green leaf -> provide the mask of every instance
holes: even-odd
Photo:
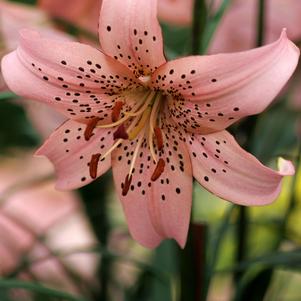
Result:
[[[5,100],[13,99],[17,99],[18,97],[17,95],[11,92],[2,92],[4,93],[0,93],[0,101]]]
[[[258,120],[253,137],[251,143],[251,150],[254,155],[262,161],[265,162],[269,161],[272,157],[276,157],[280,155],[289,153],[292,146],[296,145],[296,124],[298,116],[295,111],[291,111],[282,105],[279,105],[272,110],[271,110],[259,116],[258,115]]]
[[[169,60],[174,59],[185,54],[189,52],[191,43],[191,38],[190,29],[188,28],[182,28],[170,26],[166,24],[161,25],[164,38],[164,50],[166,55]]]
[[[265,295],[269,286],[270,285],[273,274],[273,269],[264,269],[259,271],[255,276],[251,277],[243,277],[242,281],[238,284],[235,296],[233,301],[260,301],[264,300]],[[250,278],[252,279],[247,279]]]
[[[37,0],[8,0],[12,2],[17,2],[26,4],[35,5],[37,2]]]
[[[209,289],[212,279],[213,279],[215,270],[220,253],[221,248],[223,240],[226,236],[227,232],[229,229],[231,222],[231,218],[233,214],[234,209],[237,208],[234,206],[230,206],[225,212],[223,219],[220,224],[216,232],[216,233],[210,242],[210,246],[209,247],[210,251],[208,255],[208,260],[207,269],[205,274],[204,285],[204,291],[203,296],[204,300],[206,300]]]
[[[246,270],[251,267],[257,265],[261,267],[266,267],[281,268],[293,270],[297,270],[297,271],[301,270],[301,249],[297,249],[290,251],[283,251],[275,252],[262,256],[256,258],[241,262],[241,263],[234,266],[229,269],[222,270],[216,272],[229,272],[241,270]]]
[[[231,1],[229,0],[223,0],[221,4],[218,9],[213,16],[209,15],[206,27],[204,33],[202,44],[203,45],[202,53],[206,53],[206,52],[210,45],[210,43],[219,24]]]
[[[29,122],[26,116],[25,110],[17,104],[8,100],[1,100],[0,103],[0,152],[4,152],[9,149],[13,147],[29,147],[36,146],[39,141],[38,136]]]
[[[133,287],[126,291],[126,301],[162,301],[160,300],[168,301],[172,301],[172,279],[174,279],[177,272],[177,247],[174,241],[165,241],[155,250],[151,265],[153,269],[157,271],[156,275],[149,268],[143,269],[136,283]]]
[[[59,300],[70,301],[88,301],[88,300],[81,297],[77,297],[65,292],[60,291],[49,288],[37,283],[27,282],[13,279],[11,280],[0,279],[0,289],[15,289],[17,288],[40,294],[47,296],[50,296],[54,298],[58,298]]]

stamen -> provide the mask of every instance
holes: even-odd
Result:
[[[149,94],[148,93],[147,97],[142,99],[135,104],[130,112],[126,112],[124,117],[123,117],[117,121],[110,124],[100,125],[96,126],[99,128],[108,128],[115,127],[121,124],[131,118],[131,116],[127,114],[133,113],[142,105],[147,98]]]
[[[126,131],[124,124],[120,125],[114,133],[113,136],[114,140],[118,139],[122,139],[127,140],[129,137],[127,132]]]
[[[111,152],[117,148],[123,141],[123,139],[118,139],[120,140],[117,140],[107,152],[103,155],[102,156],[100,159],[101,160],[105,159],[110,153],[111,155]]]
[[[121,144],[122,144],[123,140],[124,139],[120,139],[116,141],[108,151],[107,149],[107,152],[103,155],[102,156],[99,160],[101,161],[107,157],[109,155]],[[128,129],[129,131],[133,128],[133,124],[131,124]]]
[[[151,177],[151,178],[152,181],[156,181],[161,175],[164,171],[165,165],[165,161],[161,158],[160,158],[154,171]]]
[[[117,101],[115,104],[115,105],[112,111],[112,122],[114,122],[118,121],[119,117],[120,117],[120,113],[124,104],[125,103],[121,101]]]
[[[161,93],[158,93],[154,103],[150,117],[150,129],[152,134],[154,132],[154,128],[157,120],[158,110],[159,112],[159,107],[161,103],[160,100],[162,96]]]
[[[155,153],[153,141],[152,135],[150,131],[149,130],[149,134],[148,138],[150,151],[152,157],[156,164],[158,162],[157,159],[157,157]]]
[[[92,179],[96,179],[97,175],[97,172],[98,164],[101,154],[97,153],[99,154],[94,154],[92,155],[90,163],[89,168],[90,175]]]
[[[145,128],[142,133],[141,131],[140,137],[135,148],[135,149],[132,160],[131,164],[130,169],[129,175],[131,176],[135,165],[135,162],[138,156],[140,148],[144,138],[145,130]]]
[[[127,175],[125,179],[125,181],[122,191],[122,196],[126,196],[129,190],[132,180],[132,176],[128,175]]]
[[[149,143],[150,151],[152,157],[155,162],[157,163],[157,159],[154,148],[153,138],[154,128],[156,123],[158,111],[159,111],[159,106],[160,102],[161,94],[159,93],[156,98],[155,101],[150,117],[149,124],[148,143]]]
[[[151,105],[149,105],[145,110],[141,118],[138,123],[129,134],[129,140],[132,140],[136,138],[140,131],[144,128],[147,121],[151,113],[152,107],[151,109]]]
[[[158,127],[157,126],[154,130],[154,131],[156,138],[157,142],[157,146],[159,151],[162,150],[164,144],[163,143],[163,137],[161,129]]]
[[[93,131],[96,127],[98,122],[99,122],[100,118],[96,117],[92,119],[87,125],[85,130],[84,135],[86,141],[89,141],[90,139],[93,135]]]

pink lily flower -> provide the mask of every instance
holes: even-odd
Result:
[[[295,70],[299,56],[299,51],[283,32],[277,41],[267,46],[240,53],[205,56],[191,56],[167,62],[164,56],[161,31],[157,19],[157,1],[147,0],[104,0],[100,14],[99,37],[103,52],[83,44],[72,42],[64,42],[43,38],[36,32],[25,30],[21,31],[21,41],[18,49],[5,57],[2,61],[4,77],[9,87],[17,94],[43,102],[60,111],[70,119],[54,132],[36,154],[48,157],[54,164],[58,176],[57,189],[72,189],[88,184],[112,167],[116,189],[123,206],[131,235],[144,246],[154,248],[165,238],[173,238],[184,248],[189,224],[192,198],[192,177],[207,189],[222,198],[243,205],[263,205],[271,203],[280,192],[282,176],[294,174],[294,169],[291,163],[282,159],[279,172],[264,166],[254,157],[242,150],[225,128],[246,116],[260,113],[268,106]]]

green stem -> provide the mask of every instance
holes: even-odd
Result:
[[[236,233],[237,241],[236,262],[238,263],[246,259],[246,254],[248,239],[248,208],[240,206],[238,208],[239,211],[238,216]],[[256,46],[258,47],[262,46],[265,38],[265,0],[258,0],[257,30],[256,42]],[[251,151],[251,143],[250,143],[252,135],[254,132],[257,120],[257,117],[252,116],[247,119],[241,124],[241,128],[245,133],[247,142],[245,146],[247,151]],[[238,271],[234,275],[234,279],[238,285],[238,283],[242,276],[244,272]]]
[[[185,301],[189,300],[194,301],[202,301],[206,300],[204,297],[204,283],[205,275],[206,253],[206,244],[207,228],[206,224],[190,224],[190,228],[188,236],[187,244],[184,250],[180,250],[180,259],[181,263],[180,278],[180,284],[181,292],[180,301]]]
[[[110,224],[107,207],[108,203],[108,198],[110,185],[111,181],[109,175],[107,174],[87,186],[83,187],[80,191],[83,198],[87,214],[95,234],[102,247],[106,248],[108,244],[110,232]],[[111,277],[111,270],[112,258],[108,257],[102,257],[100,265],[97,276],[99,280],[101,289],[100,292],[94,292],[94,296],[95,300],[100,301],[109,301],[109,284]]]
[[[236,231],[237,242],[236,257],[236,262],[239,263],[245,260],[246,258],[246,254],[248,238],[248,211],[247,207],[239,206],[237,207],[238,211],[238,217]],[[238,284],[244,272],[238,271],[234,273],[234,279],[236,284]]]
[[[259,47],[263,45],[264,44],[265,34],[265,4],[266,6],[265,0],[258,0],[258,9],[257,28],[257,33],[256,46]]]
[[[229,229],[230,224],[231,220],[235,207],[234,205],[227,209],[222,220],[218,228],[216,237],[217,238],[213,239],[212,245],[209,250],[211,250],[210,255],[208,253],[208,259],[209,263],[207,267],[207,271],[205,277],[203,293],[203,297],[205,301],[206,300],[209,290],[212,279],[214,275],[217,263],[219,257],[222,244],[223,241]]]
[[[207,10],[206,1],[204,0],[195,0],[194,7],[193,23],[192,30],[192,49],[191,54],[196,55],[197,55],[202,53],[204,48],[203,41],[207,20]]]
[[[206,233],[207,227],[203,224],[194,224],[191,222],[186,246],[184,250],[180,250],[180,285],[181,289],[180,294],[180,301],[185,301],[189,300],[194,301],[200,301],[203,295],[203,291],[205,267]],[[192,43],[191,54],[194,55],[200,54],[203,48],[203,41],[206,23],[207,23],[207,8],[205,0],[195,0],[194,5],[194,10],[192,32]]]

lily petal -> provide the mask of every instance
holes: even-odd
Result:
[[[148,75],[161,65],[166,62],[163,52],[163,43],[161,30],[157,18],[157,0],[103,0],[99,21],[99,34],[101,46],[105,53],[110,55],[130,68],[138,77],[142,75]]]
[[[280,170],[277,172],[263,165],[253,156],[241,148],[234,139],[226,130],[208,135],[192,135],[188,142],[193,168],[193,175],[202,186],[216,195],[222,198],[241,205],[264,205],[269,204],[276,199],[281,189],[281,182],[284,175],[294,175],[294,168],[291,162],[281,159],[280,164]]]
[[[285,84],[296,68],[299,56],[299,50],[287,37],[284,30],[280,39],[272,44],[252,50],[238,53],[183,58],[166,63],[153,74],[153,86],[174,95],[170,105],[174,120],[180,125],[185,124],[185,128],[190,131],[200,133],[208,133],[224,129],[243,117],[261,112],[269,105]],[[199,128],[194,127],[199,124]]]
[[[86,120],[91,118],[96,115],[101,118],[105,119],[107,111],[113,107],[114,99],[120,95],[126,88],[137,86],[130,70],[99,51],[89,46],[78,43],[54,40],[50,39],[42,38],[37,32],[28,30],[21,30],[21,44],[17,51],[13,52],[2,59],[2,67],[4,79],[11,90],[22,96],[43,102],[57,109],[69,118],[77,120]]]
[[[191,25],[192,20],[193,8],[193,1],[191,0],[159,0],[158,3],[158,15],[159,19],[166,23],[183,26],[187,26]]]
[[[149,151],[148,146],[146,141],[144,141],[137,157],[130,187],[126,196],[123,196],[124,181],[129,171],[130,166],[135,146],[128,142],[114,152],[112,158],[112,165],[115,184],[119,197],[122,203],[129,227],[130,232],[134,239],[143,245],[150,248],[154,248],[165,238],[174,238],[182,248],[186,242],[190,217],[192,194],[192,173],[189,155],[187,148],[183,141],[184,135],[180,136],[177,132],[170,128],[166,128],[163,132],[164,145],[160,157],[164,160],[165,164],[164,170],[160,177],[154,181],[150,180],[156,167]]]
[[[99,8],[101,4],[101,0],[63,0],[65,1],[57,0],[38,0],[38,5],[44,10],[56,17],[64,19],[90,31],[93,33],[97,33],[97,28],[99,13]]]
[[[113,145],[113,136],[111,130],[96,129],[94,134],[87,143],[84,137],[85,125],[74,121],[69,120],[56,130],[36,153],[36,155],[42,155],[47,157],[54,165],[58,177],[56,187],[61,190],[74,189],[86,185],[94,180],[90,175],[89,166],[92,156],[93,155],[98,153],[102,155]],[[109,156],[102,161],[98,161],[97,176],[98,177],[105,173],[111,166],[111,161]]]

